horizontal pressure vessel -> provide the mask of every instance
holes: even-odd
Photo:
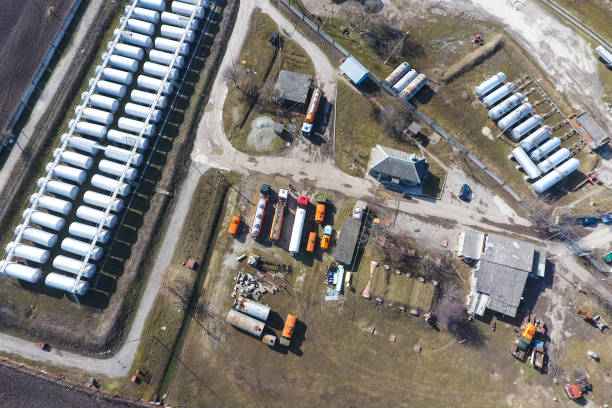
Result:
[[[144,21],[151,23],[158,24],[160,17],[157,11],[141,7],[134,7],[128,4],[125,8],[125,14],[127,15],[132,8],[132,12],[131,17]]]
[[[107,67],[103,69],[99,64],[95,70],[96,75],[101,71],[102,73],[101,77],[106,80],[125,85],[129,85],[133,82],[133,77],[132,73],[125,71],[113,68]]]
[[[138,144],[138,148],[142,150],[146,150],[149,145],[149,139],[145,138],[146,137],[141,138],[129,133],[111,129],[108,133],[107,137],[110,141],[132,147]]]
[[[87,170],[91,168],[93,164],[93,160],[91,157],[78,153],[66,150],[61,153],[61,161],[67,164]],[[55,158],[59,155],[61,150],[59,148],[54,150],[53,157]]]
[[[135,89],[132,90],[130,95],[133,102],[139,103],[147,106],[151,106],[155,100],[156,94]],[[156,108],[161,109],[165,109],[168,105],[167,97],[161,94],[158,100]]]
[[[114,54],[138,60],[143,60],[145,53],[143,48],[137,46],[121,43],[116,43],[112,53]],[[107,51],[110,51],[113,43],[112,41],[109,41],[107,47]]]
[[[185,31],[185,27],[178,27],[174,25],[163,24],[160,29],[161,35],[170,39],[177,40],[181,39]],[[192,29],[188,29],[185,35],[185,41],[190,43],[195,41],[195,33]]]
[[[541,172],[533,162],[524,151],[521,147],[516,147],[518,148],[513,149],[511,154],[520,166],[530,179],[538,178],[541,174]]]
[[[163,65],[148,61],[143,64],[143,72],[150,75],[155,77],[164,78],[168,70],[168,67]],[[175,81],[178,79],[179,73],[176,68],[172,68],[168,76],[168,80]]]
[[[520,146],[527,152],[532,150],[546,140],[553,132],[552,128],[547,125],[541,127],[532,133],[520,142]]]
[[[241,312],[253,317],[263,322],[267,321],[270,311],[270,307],[258,302],[241,296],[237,296],[234,305],[234,309]]]
[[[13,256],[14,256],[30,261],[42,264],[44,264],[49,261],[50,256],[50,252],[47,250],[33,246],[19,243],[17,244],[14,242],[9,242],[6,246],[5,250],[7,253],[13,248]]]
[[[128,159],[131,154],[131,150],[121,148],[114,146],[108,146],[105,152],[105,157],[124,163],[127,163]],[[140,167],[144,160],[142,153],[135,153],[132,157],[131,163],[130,165],[134,167]]]
[[[126,23],[125,28],[130,31],[150,36],[155,33],[155,25],[151,23],[133,18],[129,18]],[[122,17],[120,20],[120,24],[124,23],[126,18]]]
[[[86,281],[81,281],[77,282],[75,278],[73,278],[54,272],[50,272],[45,279],[45,285],[60,290],[67,292],[71,292],[74,286],[75,288],[75,293],[81,296],[85,295],[89,289],[89,283]]]
[[[180,0],[184,3],[186,3],[194,5],[198,5],[207,9],[209,2],[208,0],[200,0],[202,1],[196,0]]]
[[[403,99],[407,101],[413,97],[427,82],[427,76],[421,73],[417,75],[417,77],[413,80],[406,86],[401,91],[398,96]]]
[[[161,20],[163,23],[183,28],[186,28],[189,23],[189,17],[173,13],[167,12],[161,12]],[[188,28],[192,30],[197,30],[199,25],[198,20],[194,19]]]
[[[62,181],[54,180],[49,180],[46,185],[45,190],[53,194],[63,196],[71,199],[72,200],[76,199],[79,189],[77,186]],[[37,184],[38,187],[42,186],[44,179],[42,177],[38,179]]]
[[[521,104],[525,100],[525,96],[520,93],[515,93],[515,94],[506,99],[502,102],[490,109],[488,114],[489,118],[495,121],[499,119],[505,115],[517,106]]]
[[[24,231],[22,233],[21,239],[26,240],[50,248],[54,247],[57,243],[58,238],[57,234],[55,234],[30,226],[26,227],[22,224],[20,224],[15,227],[14,231],[14,235],[17,236],[20,231]]]
[[[532,160],[536,161],[540,160],[548,154],[561,145],[561,141],[558,137],[553,137],[545,143],[533,151],[530,156]]]
[[[166,9],[166,5],[164,0],[138,0],[137,6],[140,7],[151,9],[151,10],[162,11]]]
[[[25,220],[28,214],[31,214],[30,222],[56,231],[60,231],[64,227],[65,223],[64,219],[57,216],[40,211],[27,209],[22,213],[22,219]]]
[[[120,117],[118,121],[118,128],[129,131],[134,133],[138,135],[144,127],[144,131],[143,135],[146,137],[151,137],[155,134],[156,130],[156,126],[152,124],[147,124],[146,127],[144,122],[124,117]]]
[[[115,112],[119,109],[119,101],[113,98],[107,96],[96,94],[92,94],[89,99],[89,104],[94,107],[103,109]],[[82,93],[81,101],[84,102],[86,98],[87,92]]]
[[[520,124],[515,128],[511,132],[511,136],[510,134],[511,139],[518,142],[521,138],[541,124],[543,120],[541,116],[536,114],[532,116]]]
[[[89,251],[90,243],[75,239],[71,238],[64,238],[61,243],[61,249],[68,252],[85,257]],[[98,246],[94,246],[91,252],[90,259],[96,260],[96,261],[101,259],[103,255],[103,249]]]
[[[161,79],[155,78],[148,76],[142,75],[137,76],[137,83],[139,87],[154,91],[156,93],[162,86],[163,82]],[[166,82],[163,88],[162,93],[167,95],[174,91],[174,87],[171,82]]]
[[[68,142],[67,145],[72,148],[78,150],[94,155],[98,153],[99,149],[95,146],[99,146],[97,142],[95,141],[78,136],[73,135]],[[62,135],[61,142],[64,143],[68,139],[69,135],[67,133]]]
[[[149,52],[149,59],[154,62],[163,64],[166,68],[169,64],[174,54],[163,51],[152,49]],[[174,62],[173,66],[176,68],[183,68],[184,64],[184,57],[177,55]],[[177,28],[179,30],[183,30],[178,28]]]
[[[130,193],[131,189],[130,185],[126,183],[119,183],[119,181],[115,179],[104,176],[99,174],[96,174],[92,177],[91,182],[92,186],[110,192],[114,192],[119,186],[118,195],[125,196]]]
[[[122,175],[125,165],[108,160],[102,159],[99,163],[99,170],[105,173],[118,177]],[[137,177],[138,173],[136,169],[130,167],[126,173],[125,178],[133,182]]]
[[[497,122],[498,127],[504,131],[511,127],[520,120],[530,114],[534,107],[529,103],[524,103],[509,114],[502,119]]]
[[[13,277],[17,279],[26,281],[32,283],[36,283],[41,279],[42,275],[42,270],[38,268],[34,268],[17,262],[7,262],[3,259],[0,263],[0,272],[8,276]]]
[[[132,72],[138,71],[139,65],[138,60],[133,59],[118,55],[110,55],[106,52],[102,54],[102,62],[108,57],[108,65],[113,67]]]
[[[80,122],[76,123],[75,131],[80,134],[94,137],[98,139],[104,139],[107,131],[107,127],[101,125],[82,121],[78,121]],[[76,121],[73,119],[69,121],[69,127],[72,127]]]
[[[482,99],[485,106],[489,109],[496,104],[509,96],[515,89],[515,85],[511,83],[503,85]]]
[[[562,148],[538,164],[538,168],[543,172],[541,173],[547,173],[571,156],[570,150],[566,148]]]
[[[160,37],[156,37],[154,41],[155,47],[157,49],[168,52],[173,53],[179,48],[179,54],[183,56],[189,53],[189,43],[182,43],[182,45],[179,41],[171,40],[166,38]]]
[[[144,106],[139,104],[131,103],[125,103],[125,113],[131,116],[133,116],[144,120],[148,116],[150,109],[148,106]],[[156,109],[153,109],[150,119],[150,123],[156,123],[160,121],[163,117],[162,112]]]
[[[126,93],[126,89],[125,85],[118,84],[113,82],[102,80],[98,80],[96,83],[95,90],[102,93],[116,97],[120,99],[124,97]],[[89,81],[89,85],[92,86],[96,78],[91,78]]]
[[[407,85],[417,77],[418,73],[416,70],[412,69],[413,70],[410,70],[399,79],[391,89],[397,93],[398,93],[404,89]]]
[[[82,111],[81,118],[84,119],[99,123],[103,125],[109,125],[113,123],[113,114],[110,112],[98,109],[86,107],[87,108],[83,108],[78,104],[75,108],[75,112]],[[88,123],[86,122],[78,122],[81,123]]]
[[[474,91],[477,96],[482,98],[485,95],[491,91],[500,84],[506,80],[506,76],[503,72],[499,72],[475,87]]]
[[[119,29],[114,30],[114,37],[120,36],[120,39],[125,42],[132,45],[145,48],[150,48],[152,45],[152,40],[150,36],[145,35],[141,34],[131,31],[127,30],[122,31]]]
[[[69,226],[69,234],[80,238],[84,238],[90,241],[94,238],[97,227],[96,227],[78,222],[72,222]],[[111,237],[110,231],[103,228],[98,236],[97,242],[104,244],[108,243]]]
[[[53,268],[76,275],[80,272],[83,262],[80,260],[70,257],[62,255],[57,255],[53,261]],[[83,270],[82,277],[89,278],[93,277],[96,271],[96,266],[88,262]]]
[[[76,215],[79,218],[93,223],[97,225],[104,219],[104,212],[97,209],[82,205],[77,208]],[[117,223],[117,216],[113,214],[108,214],[103,225],[108,228],[113,228]]]
[[[46,167],[46,172],[53,171],[54,176],[61,178],[81,184],[86,180],[87,174],[84,170],[79,169],[69,166],[59,164],[54,167],[52,163],[48,163]]]
[[[194,18],[201,19],[205,16],[205,8],[186,3],[177,1],[172,1],[171,5],[171,9],[173,13],[185,15],[190,16],[195,12]]]
[[[112,199],[112,196],[99,193],[89,190],[84,193],[83,200],[84,203],[104,209],[110,207],[113,212],[119,212],[124,208],[123,200],[118,198]]]
[[[533,184],[532,185],[533,190],[538,194],[541,194],[576,170],[580,167],[580,161],[575,158],[571,158]]]
[[[237,328],[242,330],[256,337],[260,337],[263,331],[265,324],[262,322],[246,314],[238,312],[238,311],[232,308],[230,309],[226,318],[226,322]]]
[[[391,87],[400,79],[410,70],[410,64],[407,62],[402,62],[399,66],[394,69],[385,79],[383,82],[386,86]]]
[[[35,193],[30,196],[30,204],[33,204],[37,197],[38,199],[37,207],[46,209],[50,211],[57,212],[65,216],[71,212],[72,208],[72,204],[68,201],[45,195],[39,196],[39,193]]]

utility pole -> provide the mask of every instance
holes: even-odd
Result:
[[[398,42],[390,54],[384,62],[384,63],[386,66],[388,61],[395,52],[397,49],[403,42],[406,37],[409,36],[410,32],[408,31],[407,30]]]

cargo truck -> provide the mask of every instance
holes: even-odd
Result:
[[[315,247],[316,245],[317,233],[314,231],[312,231],[309,235],[306,251],[311,253],[314,252]]]
[[[320,246],[322,250],[324,250],[328,249],[331,237],[333,230],[331,225],[327,225],[324,229],[323,235],[321,239],[321,243]]]
[[[253,239],[257,239],[260,235],[268,199],[266,196],[260,196],[258,200],[257,206],[251,230],[251,235]]]
[[[237,232],[238,232],[241,220],[240,216],[236,216],[233,216],[230,226],[228,230],[229,234],[233,236],[236,236]]]
[[[281,232],[284,215],[284,211],[286,206],[286,202],[288,197],[288,191],[285,189],[280,189],[278,195],[278,201],[276,205],[272,226],[270,234],[270,238],[274,243],[279,241]]]
[[[310,136],[311,130],[312,132],[314,118],[316,114],[322,94],[322,91],[317,87],[313,92],[310,103],[308,107],[305,120],[302,126],[302,134],[306,137]]]
[[[324,201],[319,201],[317,204],[315,214],[315,222],[320,223],[324,222],[326,207],[326,202]]]
[[[294,256],[299,253],[302,233],[306,216],[306,212],[308,205],[308,197],[304,196],[300,196],[298,199],[298,207],[296,210],[294,222],[289,247],[289,252]]]
[[[284,346],[289,347],[291,343],[291,341],[297,320],[297,317],[291,314],[288,314],[282,333],[282,335],[279,340],[279,343]]]

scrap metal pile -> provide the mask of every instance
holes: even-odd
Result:
[[[276,293],[278,290],[277,286],[271,283],[260,280],[255,276],[242,269],[239,273],[235,280],[236,282],[233,292],[231,294],[232,297],[241,296],[250,299],[258,300],[266,293]]]

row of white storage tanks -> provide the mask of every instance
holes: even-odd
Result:
[[[427,77],[423,73],[419,74],[415,69],[411,69],[409,62],[402,62],[383,82],[383,84],[390,88],[401,98],[407,101],[411,99],[427,82]]]

